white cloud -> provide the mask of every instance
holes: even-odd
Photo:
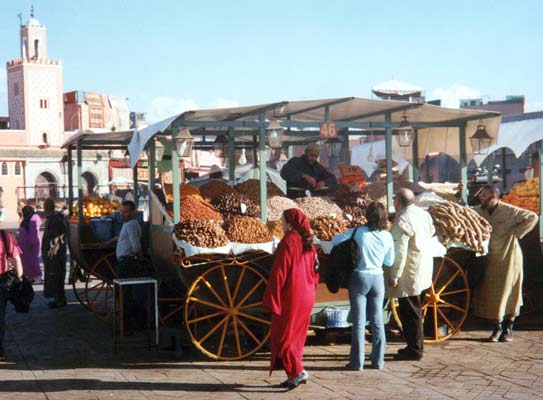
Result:
[[[174,115],[185,111],[198,109],[200,108],[193,99],[178,98],[167,96],[160,96],[153,99],[152,100],[147,110],[147,123],[152,123],[157,122]]]
[[[445,107],[452,108],[459,108],[461,98],[462,99],[468,99],[481,98],[481,92],[478,90],[462,84],[454,84],[446,88],[437,88],[430,91],[430,94],[427,98],[428,100],[441,99],[441,105]]]
[[[539,111],[543,111],[543,101],[538,101],[534,102],[529,102],[525,104],[525,112],[532,112]]]
[[[230,100],[222,98],[217,98],[213,103],[213,107],[216,108],[229,108],[240,107],[240,103],[234,100]]]

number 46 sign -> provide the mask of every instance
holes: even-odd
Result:
[[[324,140],[331,139],[335,139],[338,137],[337,130],[335,122],[322,122],[320,125],[320,139]]]

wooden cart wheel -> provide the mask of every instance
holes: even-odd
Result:
[[[77,298],[81,301],[83,305],[96,315],[100,320],[107,320],[111,317],[113,304],[113,287],[112,280],[117,277],[116,269],[115,267],[117,262],[115,253],[109,253],[100,258],[91,268],[87,278],[83,287],[77,288],[74,284],[74,290]]]
[[[240,360],[250,356],[260,349],[268,340],[270,332],[270,320],[261,313],[262,298],[268,279],[251,264],[234,261],[220,262],[206,271],[195,279],[188,291],[185,306],[185,325],[194,344],[201,352],[214,359],[221,360]]]
[[[87,303],[84,301],[84,289],[78,286],[78,282],[80,281],[79,277],[84,273],[80,265],[74,260],[73,267],[73,271],[69,271],[72,276],[71,282],[73,291],[76,298],[85,308]]]
[[[424,326],[425,342],[438,342],[446,339],[453,335],[459,331],[468,313],[470,298],[470,293],[469,286],[466,274],[457,262],[448,256],[434,259],[434,273],[431,287],[422,293],[422,307],[424,322]],[[398,303],[396,298],[391,303],[393,316],[400,327],[401,323],[398,312]]]

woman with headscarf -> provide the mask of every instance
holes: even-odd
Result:
[[[282,387],[294,388],[301,383],[306,383],[309,375],[304,369],[302,362],[304,346],[306,339],[311,313],[314,305],[316,288],[318,283],[318,273],[315,267],[317,254],[312,242],[311,230],[309,221],[300,209],[286,209],[282,217],[283,230],[285,234],[276,251],[266,290],[263,299],[263,310],[271,312],[271,348],[270,375],[275,368],[283,368],[287,374],[288,379],[281,384]]]
[[[42,277],[42,272],[40,268],[40,263],[39,259],[40,253],[40,239],[39,234],[41,223],[41,219],[32,206],[27,205],[22,208],[22,216],[23,218],[18,233],[18,244],[22,251],[21,259],[23,268],[24,275],[31,281],[41,281]]]

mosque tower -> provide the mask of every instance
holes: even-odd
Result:
[[[20,58],[12,60],[7,62],[8,101],[10,128],[16,130],[25,130],[27,136],[26,141],[28,146],[46,148],[50,146],[58,147],[64,142],[63,89],[62,66],[60,60],[49,59],[47,55],[47,30],[35,17],[32,9],[31,17],[25,25],[21,25],[20,32]]]

